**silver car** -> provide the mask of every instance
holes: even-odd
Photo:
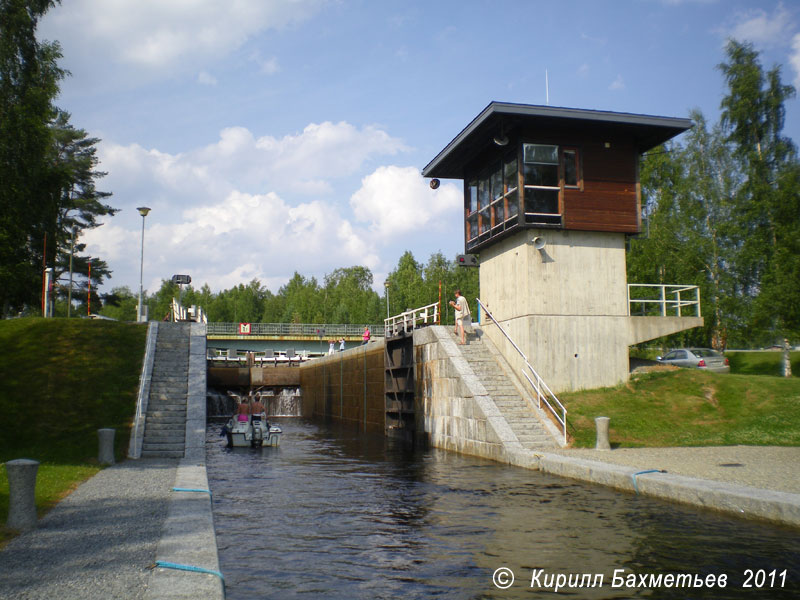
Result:
[[[697,368],[713,372],[726,373],[730,372],[729,360],[721,354],[713,349],[702,348],[675,349],[662,357],[657,357],[657,361],[663,364],[667,364],[682,367]]]

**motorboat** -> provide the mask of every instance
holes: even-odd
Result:
[[[269,424],[265,412],[253,414],[236,414],[231,417],[223,430],[223,434],[226,435],[229,447],[248,447],[279,446],[282,430],[279,426]]]

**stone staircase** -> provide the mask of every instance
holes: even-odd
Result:
[[[145,426],[141,457],[164,457],[183,458],[185,451],[185,439],[189,360],[190,324],[163,322],[159,323]]]
[[[488,346],[472,334],[467,340],[467,346],[457,346],[477,377],[508,423],[523,447],[530,450],[552,450],[558,446],[521,396]],[[453,333],[451,328],[448,328],[455,342],[459,341]]]

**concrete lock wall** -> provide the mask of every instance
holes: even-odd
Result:
[[[434,447],[528,467],[534,459],[531,453],[526,454],[510,427],[461,353],[445,326],[430,326],[414,331],[414,402],[416,438]],[[381,339],[368,345],[316,359],[302,365],[299,370],[303,397],[302,411],[303,417],[338,421],[356,426],[365,431],[385,433],[385,386],[384,343]]]
[[[302,413],[304,417],[329,419],[355,425],[366,431],[383,432],[385,427],[384,376],[384,340],[377,340],[368,344],[309,361],[299,368],[302,393]]]
[[[526,355],[529,361],[554,392],[614,385],[628,379],[629,320],[627,302],[627,284],[624,234],[552,230],[526,230],[486,249],[481,255],[480,277],[481,299]],[[521,370],[525,363],[498,329],[484,319],[484,330],[515,370]],[[538,251],[530,241],[537,236],[546,242],[544,248]]]

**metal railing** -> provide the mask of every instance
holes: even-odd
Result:
[[[194,305],[190,307],[183,307],[178,300],[173,297],[171,307],[170,320],[173,322],[180,322],[191,321],[201,323],[207,323],[207,319],[206,315],[201,307]]]
[[[544,381],[530,364],[525,354],[513,340],[501,324],[497,321],[489,310],[480,300],[476,298],[477,302],[481,309],[499,329],[523,359],[528,372],[524,369],[520,370],[522,374],[532,387],[537,399],[538,408],[542,410],[542,401],[546,405],[552,415],[560,425],[563,432],[565,446],[567,442],[567,427],[566,420],[567,410],[550,389]],[[554,406],[555,404],[560,410],[560,415]]]
[[[700,291],[698,286],[694,285],[633,284],[628,284],[628,316],[696,316],[701,317],[700,302]],[[683,314],[688,311],[696,313],[692,315]],[[688,309],[693,306],[693,310]]]
[[[356,337],[361,337],[364,330],[364,325],[338,324],[313,324],[291,323],[244,323],[210,322],[207,325],[207,335],[240,335],[245,338],[249,335],[292,336],[317,337],[321,339],[326,338],[338,338],[343,336]],[[381,336],[382,327],[378,325],[369,325],[370,331],[374,335]]]
[[[431,325],[439,323],[439,306],[437,302],[423,307],[407,311],[391,317],[384,320],[384,335],[387,337],[410,332],[419,325]]]
[[[144,427],[144,422],[146,409],[145,405],[149,399],[150,386],[152,373],[152,364],[154,359],[158,328],[158,322],[150,322],[147,329],[145,355],[140,376],[140,382],[137,397],[137,402],[134,420],[134,430],[129,445],[129,457],[136,459],[141,457],[142,442],[143,438],[139,431],[141,426]]]

